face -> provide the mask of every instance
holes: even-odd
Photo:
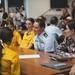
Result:
[[[31,21],[27,20],[25,26],[26,24],[26,28],[29,30],[32,30],[33,28],[33,23]]]
[[[40,27],[38,22],[34,22],[33,29],[35,33],[36,34],[40,35],[44,29],[44,27],[40,28],[42,27]]]
[[[75,9],[75,2],[73,2],[73,6]]]
[[[66,30],[65,31],[66,35],[64,36],[68,37],[72,37],[74,33],[74,30],[70,30],[67,24],[66,26]]]
[[[18,10],[14,9],[14,12],[17,13],[17,11]]]
[[[66,14],[67,12],[67,10],[65,8],[63,11],[63,14]]]
[[[21,6],[20,9],[21,13],[23,10]]]

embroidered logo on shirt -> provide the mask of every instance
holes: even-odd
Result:
[[[30,32],[27,32],[26,34],[27,36],[30,35]]]

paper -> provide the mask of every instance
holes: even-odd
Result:
[[[30,58],[40,58],[40,55],[38,54],[33,54],[31,55],[19,55],[19,59]]]

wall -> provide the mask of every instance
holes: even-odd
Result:
[[[37,18],[39,15],[43,14],[44,12],[48,11],[47,13],[44,14],[46,16],[46,18],[49,17],[50,15],[52,16],[55,15],[59,17],[61,16],[61,11],[56,11],[55,9],[54,10],[49,10],[50,9],[50,0],[26,0],[26,12],[27,12],[27,17],[33,17],[33,18]],[[70,6],[73,0],[68,0],[68,5]],[[71,11],[68,9],[69,11]],[[48,21],[49,19],[47,21]],[[49,11],[48,10],[49,10]]]
[[[28,15],[26,16],[36,18],[45,12],[50,9],[50,5],[49,2],[50,4],[49,0],[27,0],[27,3],[29,3],[25,6],[28,6],[27,13],[29,11]]]

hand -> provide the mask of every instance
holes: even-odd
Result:
[[[75,75],[75,65],[72,66],[74,67],[72,67],[70,72],[68,73],[71,75]]]
[[[64,54],[68,57],[72,57],[72,54],[70,53],[66,53]]]
[[[72,53],[72,57],[75,58],[75,54]]]
[[[35,54],[39,54],[39,50],[37,49],[35,49]]]

